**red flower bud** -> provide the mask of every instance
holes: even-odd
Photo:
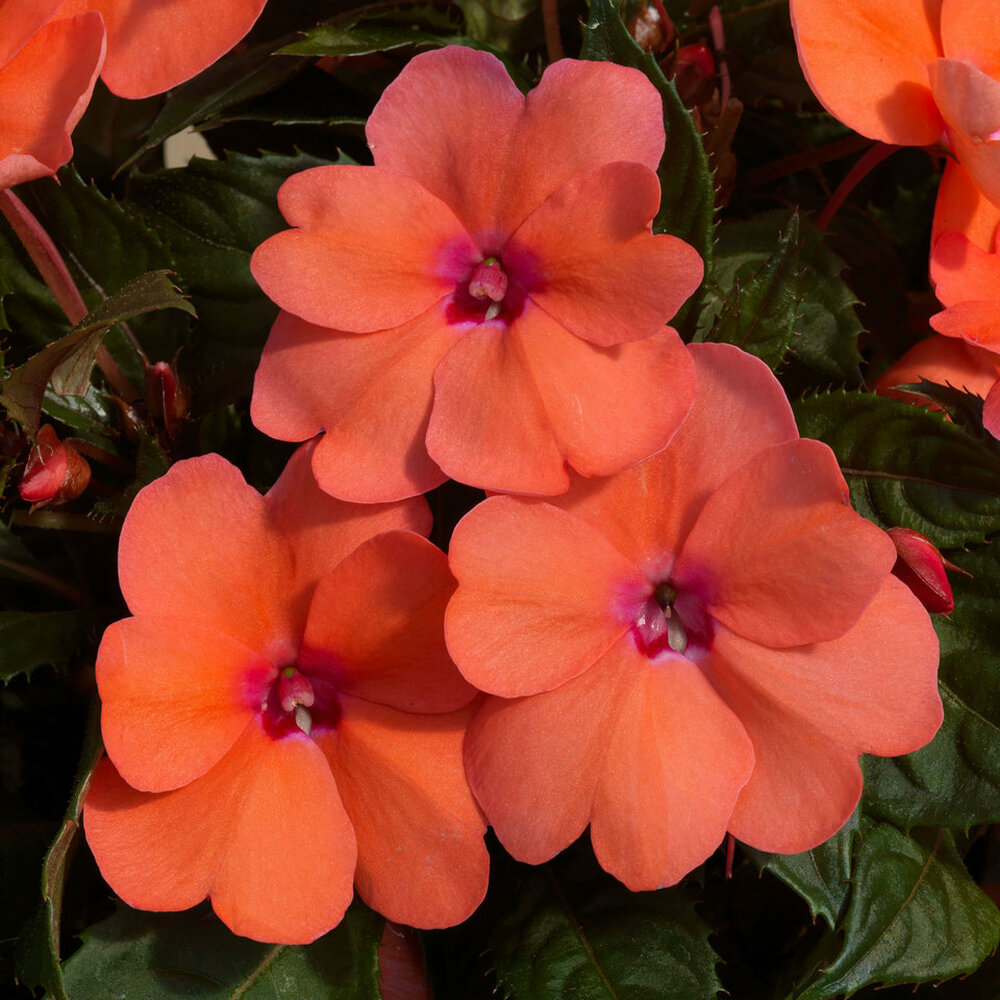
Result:
[[[162,361],[145,365],[145,393],[148,410],[154,421],[166,429],[169,436],[173,437],[177,427],[188,413],[190,399],[186,384],[181,379],[176,371],[176,357],[173,364]]]
[[[716,88],[716,68],[714,59],[708,47],[703,44],[690,44],[678,49],[670,66],[668,74],[673,81],[683,103],[690,108],[711,102]]]
[[[897,550],[897,559],[892,572],[905,583],[931,613],[950,613],[954,607],[952,591],[945,572],[946,563],[937,548],[921,533],[911,529],[895,527],[887,531]]]
[[[70,444],[60,441],[51,425],[44,425],[39,429],[35,442],[32,446],[19,485],[19,492],[22,499],[33,504],[61,504],[76,498],[84,491],[89,483],[91,475],[89,464]]]

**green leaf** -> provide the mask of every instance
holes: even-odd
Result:
[[[152,272],[134,279],[94,309],[64,338],[48,346],[10,374],[0,390],[0,401],[6,408],[9,416],[21,423],[31,435],[37,430],[46,386],[51,383],[53,391],[60,395],[84,396],[90,387],[90,376],[96,354],[109,327],[138,315],[162,309],[175,308],[194,314],[193,308],[172,285],[165,272]]]
[[[361,22],[345,26],[322,24],[305,33],[304,37],[282,48],[281,54],[308,56],[346,56],[365,55],[413,46],[428,46],[439,47],[452,44],[467,44],[469,40],[464,36],[456,34],[441,35],[397,24],[386,24]]]
[[[671,234],[691,244],[705,260],[705,276],[712,274],[714,254],[714,186],[707,155],[690,113],[683,105],[672,82],[668,81],[652,56],[641,49],[631,37],[612,0],[592,0],[589,21],[584,25],[581,58],[596,61],[609,61],[640,70],[648,77],[660,94],[663,102],[666,146],[658,171],[661,188],[661,206],[653,222],[653,232]],[[680,311],[673,324],[681,329],[698,313],[697,296]]]
[[[948,554],[972,576],[950,575],[956,607],[950,616],[932,616],[941,646],[940,686],[946,717],[934,741],[919,751],[894,759],[865,758],[866,794],[863,804],[866,812],[887,819],[906,829],[916,825],[941,825],[960,829],[983,822],[1000,822],[1000,556],[993,544],[968,553]]]
[[[85,931],[84,944],[64,965],[65,986],[73,1000],[105,1000],[109,997],[127,997],[131,1000],[163,1000],[195,996],[203,1000],[373,1000],[381,998],[377,983],[377,950],[383,926],[382,918],[356,902],[338,927],[309,946],[266,945],[232,934],[205,905],[180,913],[145,913],[121,905],[115,915]]]
[[[714,970],[718,959],[708,942],[709,928],[696,913],[689,893],[680,888],[633,894],[609,877],[573,881],[561,860],[526,872],[514,904],[498,920],[489,939],[500,991],[511,1000],[713,1000],[721,987]]]
[[[291,174],[330,162],[306,155],[286,156],[269,154],[257,158],[232,152],[224,161],[194,160],[182,169],[163,170],[135,178],[131,184],[132,204],[167,244],[175,260],[181,285],[190,293],[199,317],[196,340],[182,358],[188,369],[202,379],[192,387],[215,406],[248,394],[259,356],[277,312],[250,275],[250,255],[263,240],[288,227],[276,205],[277,190]]]
[[[846,825],[826,842],[811,850],[791,855],[771,854],[744,846],[743,850],[752,859],[759,869],[769,871],[800,895],[806,902],[814,919],[822,915],[831,928],[835,928],[842,915],[849,896],[853,848],[859,825],[858,815],[856,811]]]
[[[540,0],[454,0],[464,16],[466,35],[477,42],[511,53],[531,47],[541,40],[542,31],[541,20],[537,15]]]
[[[824,234],[807,220],[801,220],[797,227],[797,265],[785,278],[790,282],[794,277],[794,294],[799,300],[794,321],[794,334],[788,344],[796,360],[823,379],[858,384],[861,358],[856,344],[862,328],[854,309],[858,301],[841,277],[845,264],[826,244]],[[782,209],[750,219],[727,222],[719,227],[713,281],[723,294],[722,309],[730,297],[726,292],[734,287],[742,273],[761,273],[766,263],[774,258],[776,238],[795,218]],[[720,309],[720,303],[711,303],[700,324],[707,329]]]
[[[301,60],[274,54],[289,37],[228,54],[190,81],[174,89],[138,149],[119,168],[127,168],[171,136],[190,126],[208,123],[232,106],[269,92],[294,77],[308,64]]]
[[[68,1000],[60,962],[60,938],[63,894],[69,867],[80,831],[80,819],[85,795],[94,769],[103,753],[103,746],[100,734],[100,708],[95,701],[91,710],[73,790],[63,823],[45,858],[42,870],[41,890],[42,902],[35,920],[22,938],[19,966],[21,982],[29,986],[46,989],[47,995],[55,1000]]]
[[[848,997],[867,984],[878,983],[890,985],[941,980],[975,970],[1000,942],[1000,912],[970,878],[948,831],[923,830],[913,839],[885,823],[866,830],[856,852],[851,896],[844,924],[844,944],[835,962],[799,994],[799,1000],[826,1000],[842,994]]]
[[[27,674],[38,666],[47,665],[61,666],[67,662],[90,624],[89,616],[81,611],[50,611],[46,612],[0,611],[0,682],[6,683],[19,674]]]
[[[883,527],[901,526],[921,531],[942,550],[982,542],[987,535],[1000,531],[1000,456],[939,414],[906,403],[868,393],[836,391],[807,398],[792,404],[801,434],[825,441],[835,452],[850,488],[853,507],[866,517]]]
[[[743,280],[737,273],[723,304],[720,316],[706,339],[735,345],[759,357],[773,369],[782,361],[795,331],[799,296],[798,264],[799,225],[797,213],[792,215],[785,230],[777,235],[777,249]]]

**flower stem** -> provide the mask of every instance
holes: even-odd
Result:
[[[868,149],[853,166],[837,188],[824,208],[817,221],[817,226],[821,231],[825,229],[846,199],[861,180],[882,161],[901,147],[899,146],[880,142]]]

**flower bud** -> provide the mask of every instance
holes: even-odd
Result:
[[[38,431],[35,442],[32,446],[19,485],[19,492],[22,499],[30,503],[55,505],[67,502],[79,496],[86,488],[90,481],[91,471],[88,463],[71,444],[59,440],[54,429],[49,425],[43,425]]]
[[[700,106],[710,103],[716,91],[716,68],[714,59],[708,47],[703,44],[690,44],[678,49],[671,64],[668,74],[673,81],[683,103],[688,107]]]
[[[186,384],[181,380],[176,371],[176,357],[173,363],[159,361],[145,366],[145,394],[148,411],[155,423],[163,427],[172,439],[179,424],[188,413],[190,397]]]
[[[950,614],[954,607],[953,595],[945,570],[946,563],[938,550],[928,538],[915,530],[899,527],[893,527],[887,531],[896,548],[897,559],[892,571],[894,575],[907,585],[929,612]]]

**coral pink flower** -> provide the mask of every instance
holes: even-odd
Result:
[[[194,76],[220,58],[247,34],[263,10],[265,0],[101,0],[68,0],[68,6],[98,11],[104,19],[108,40],[107,57],[101,77],[112,93],[127,98],[140,98],[163,92]]]
[[[105,54],[104,29],[99,15],[85,12],[69,17],[61,8],[60,0],[4,0],[0,5],[0,190],[53,173],[73,156],[70,134],[87,107]]]
[[[123,527],[119,560],[122,591],[134,616],[109,626],[98,653],[97,679],[102,701],[102,729],[108,756],[95,773],[83,812],[87,839],[106,880],[132,906],[156,910],[184,909],[209,896],[217,913],[234,932],[268,942],[309,942],[339,923],[356,887],[366,902],[393,920],[425,928],[457,923],[469,915],[484,895],[489,874],[483,820],[463,777],[461,747],[474,693],[458,674],[445,651],[441,616],[454,585],[443,554],[411,529],[426,531],[429,519],[424,501],[363,507],[334,500],[318,490],[309,471],[311,444],[298,451],[272,490],[262,498],[227,461],[212,455],[179,463],[138,495]]]
[[[699,396],[681,429],[661,454],[603,481],[575,481],[566,494],[549,502],[524,497],[494,497],[477,506],[456,528],[449,558],[460,584],[446,612],[447,646],[466,678],[491,694],[471,723],[465,746],[466,769],[472,788],[503,845],[519,860],[542,863],[571,842],[589,825],[596,854],[603,867],[636,891],[675,883],[714,851],[726,831],[764,851],[799,852],[830,837],[854,810],[862,788],[859,753],[902,754],[926,744],[941,723],[942,708],[936,685],[937,641],[925,608],[891,572],[896,551],[885,533],[849,509],[845,482],[828,447],[799,437],[783,391],[764,364],[730,346],[700,345],[694,348]]]
[[[277,234],[256,250],[251,269],[266,293],[285,310],[273,329],[256,376],[251,416],[262,431],[283,440],[303,440],[325,430],[314,456],[314,472],[325,491],[350,500],[388,500],[421,493],[451,477],[483,488],[557,494],[568,486],[567,464],[584,476],[607,476],[664,447],[691,404],[694,388],[691,364],[677,335],[665,323],[699,284],[704,266],[696,252],[682,241],[649,231],[660,197],[655,173],[664,145],[660,97],[642,73],[608,63],[560,61],[547,68],[538,87],[525,98],[494,56],[454,46],[415,57],[383,94],[366,127],[376,166],[322,166],[291,177],[279,192],[279,206],[294,229]]]
[[[857,132],[892,144],[928,146],[944,136],[977,187],[993,203],[1000,206],[1000,8],[994,0],[791,0],[791,12],[801,64],[814,93],[830,112]]]

